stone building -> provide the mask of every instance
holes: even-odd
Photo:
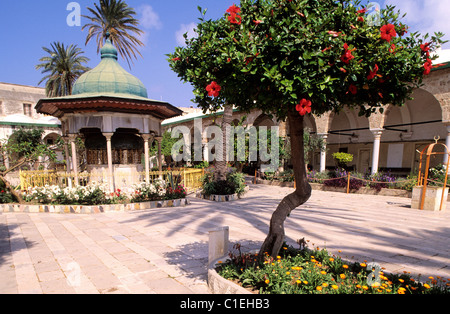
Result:
[[[401,107],[387,106],[383,114],[377,113],[368,118],[359,116],[357,111],[349,109],[344,110],[338,114],[328,113],[321,116],[306,115],[306,125],[311,131],[324,139],[326,144],[326,149],[321,152],[315,152],[310,160],[312,168],[318,171],[323,171],[337,167],[331,155],[336,152],[346,152],[354,155],[354,161],[348,166],[354,171],[365,173],[375,173],[383,171],[389,171],[394,174],[406,175],[418,169],[420,151],[435,140],[445,143],[450,147],[450,62],[446,62],[441,59],[435,62],[433,72],[425,77],[423,86],[415,90],[412,96],[414,98]],[[176,126],[185,126],[190,129],[192,138],[194,133],[194,121],[201,118],[202,124],[202,142],[205,153],[208,146],[208,139],[204,131],[208,125],[220,125],[222,112],[204,114],[195,112],[189,114],[164,121],[162,125],[165,130],[170,130]],[[280,136],[285,136],[290,133],[286,123],[272,119],[260,111],[255,110],[248,114],[235,111],[233,117],[234,121],[238,121],[246,115],[245,126],[280,126]],[[446,156],[439,155],[431,160],[431,166],[446,164]],[[449,61],[447,50],[443,55]],[[208,156],[204,154],[203,158],[207,160]]]
[[[0,140],[6,140],[18,128],[34,128],[38,127],[44,129],[44,140],[48,145],[53,145],[61,134],[61,122],[56,118],[36,113],[35,106],[39,100],[45,96],[45,89],[43,88],[6,83],[0,83]],[[63,159],[61,153],[59,153],[60,159]],[[8,164],[8,159],[4,161]]]

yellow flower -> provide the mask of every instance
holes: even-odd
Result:
[[[430,289],[431,288],[430,285],[426,284],[422,285],[427,289]]]
[[[380,283],[378,282],[376,282],[372,284],[372,287],[375,288],[380,286]]]
[[[324,271],[319,272],[323,275],[326,275],[326,272]]]
[[[358,284],[358,285],[355,286],[359,289],[360,287],[361,289],[361,285]]]
[[[346,275],[344,274],[340,274],[340,278],[343,279],[347,278],[346,277]]]
[[[335,290],[339,289],[338,288],[338,286],[336,285],[332,285],[332,288]]]
[[[332,262],[334,261],[334,258],[329,258],[329,261]]]
[[[366,267],[368,266],[364,263],[360,263],[360,266],[362,267]]]
[[[399,282],[404,283],[404,280],[403,279],[399,279]]]
[[[281,259],[281,256],[277,256],[277,259]]]
[[[345,269],[348,269],[350,267],[347,265],[343,265],[344,270]]]
[[[265,280],[265,283],[268,284],[270,283],[270,280],[266,279],[268,280]]]
[[[290,275],[290,274],[289,270],[287,273],[286,271],[286,275]]]
[[[318,286],[317,288],[316,286],[316,290],[321,291],[322,290],[322,286]]]
[[[361,287],[365,290],[368,290],[368,287],[364,285],[364,286]]]
[[[303,281],[303,282],[306,286],[308,283],[308,281]]]
[[[301,284],[301,280],[296,280],[297,285],[298,284]]]
[[[328,283],[323,283],[322,286],[324,287],[328,287]]]

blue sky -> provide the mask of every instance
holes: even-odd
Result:
[[[79,26],[70,27],[66,21],[70,11],[65,10],[72,0],[47,0],[43,1],[29,0],[2,0],[0,14],[0,82],[36,86],[43,75],[34,67],[44,55],[43,46],[49,47],[54,40],[70,44],[77,44],[91,60],[88,66],[95,67],[101,59],[96,52],[95,41],[85,46],[87,30],[83,32]],[[173,0],[169,1],[153,0],[127,0],[127,3],[137,11],[137,17],[141,22],[141,28],[146,32],[142,38],[146,46],[140,50],[143,57],[135,61],[131,68],[122,60],[118,60],[125,69],[140,79],[148,89],[149,98],[166,101],[178,107],[196,106],[189,101],[193,98],[191,85],[182,83],[170,69],[165,55],[174,51],[175,47],[181,44],[179,40],[181,34],[193,27],[198,20],[199,14],[197,6],[208,8],[207,18],[221,17],[229,6],[240,1],[226,0]],[[383,7],[386,2],[396,5],[403,12],[409,13],[404,21],[414,30],[418,30],[422,33],[440,30],[450,35],[448,19],[450,11],[450,0],[384,0],[378,2]],[[88,14],[86,7],[92,7],[97,0],[78,0],[82,14]],[[444,48],[450,48],[448,43]],[[82,19],[82,24],[86,21]]]

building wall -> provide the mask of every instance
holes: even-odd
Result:
[[[403,107],[386,106],[383,113],[374,114],[368,118],[359,116],[357,111],[346,109],[338,114],[330,113],[319,116],[308,115],[305,119],[305,125],[313,132],[324,138],[327,143],[325,165],[321,164],[321,152],[316,152],[313,156],[311,164],[315,170],[332,169],[336,166],[331,154],[341,151],[345,151],[354,155],[354,161],[350,165],[353,171],[364,172],[371,172],[374,166],[383,171],[390,170],[395,173],[406,175],[418,169],[420,155],[419,152],[436,140],[440,143],[450,143],[450,68],[444,68],[432,71],[424,80],[424,85],[413,93],[412,100],[407,101]],[[289,135],[289,130],[286,123],[273,119],[269,120],[257,109],[248,114],[237,112],[233,113],[233,120],[238,120],[245,115],[246,119],[243,125],[278,125],[280,129],[280,136]],[[170,130],[177,125],[183,125],[192,130],[194,126],[194,117],[202,118],[202,128],[215,124],[221,126],[221,111],[215,117],[206,117],[201,114],[187,115],[181,119],[174,119],[163,122],[163,130]],[[431,166],[442,164],[445,160],[444,155],[436,155],[431,160]],[[379,156],[374,156],[374,150],[377,134],[381,135]],[[374,160],[378,160],[378,165],[374,164]],[[203,137],[203,144],[208,141]],[[444,152],[442,148],[436,152]]]

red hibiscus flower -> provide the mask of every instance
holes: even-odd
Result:
[[[234,4],[228,8],[226,12],[232,14],[236,14],[240,13],[241,9],[239,7]]]
[[[241,23],[241,16],[237,14],[232,13],[229,17],[228,15],[228,19],[230,23],[240,25]]]
[[[424,43],[426,44],[421,44],[420,47],[423,52],[427,53],[427,55],[429,55],[430,47],[429,47],[431,43]]]
[[[363,8],[363,9],[357,11],[358,14],[363,14],[369,11],[368,10],[367,8]]]
[[[354,95],[356,95],[358,90],[357,88],[358,87],[353,84],[352,83],[349,87],[349,92]]]
[[[208,95],[212,97],[218,97],[221,90],[221,86],[219,85],[214,81],[211,84],[206,87],[207,92],[208,90]]]
[[[312,105],[311,101],[310,101],[306,99],[302,99],[300,103],[297,106],[296,104],[296,109],[299,113],[301,116],[305,116],[307,113],[311,113],[311,105]]]
[[[430,74],[430,73],[432,69],[432,63],[431,59],[427,59],[426,63],[424,65],[424,75],[426,75]]]
[[[355,58],[352,54],[352,50],[353,51],[356,49],[351,50],[350,51],[347,43],[345,43],[344,45],[345,53],[341,56],[340,60],[346,64],[349,64],[351,60]]]
[[[380,30],[381,32],[381,38],[389,42],[391,41],[392,37],[396,37],[397,35],[395,28],[396,27],[392,24],[388,24],[383,26],[382,26]]]
[[[379,69],[378,65],[376,64],[372,70],[370,72],[367,78],[369,80],[371,80],[377,76],[377,73]]]

